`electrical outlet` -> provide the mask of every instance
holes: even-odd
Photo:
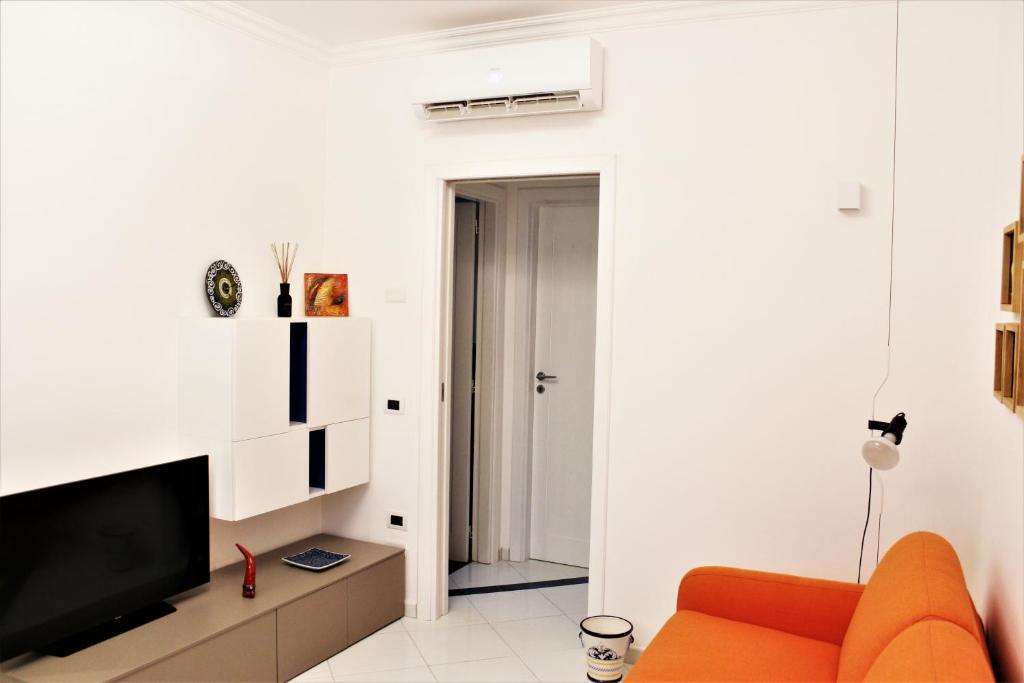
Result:
[[[401,531],[407,531],[407,518],[405,513],[389,511],[387,513],[387,527],[393,529]]]
[[[395,414],[403,414],[402,405],[402,400],[400,399],[390,398],[392,399],[386,399],[385,410],[386,413]]]

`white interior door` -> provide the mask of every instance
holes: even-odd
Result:
[[[449,560],[470,562],[471,507],[472,503],[472,401],[473,383],[475,280],[477,203],[460,201],[455,204],[454,225],[454,249],[452,345],[451,414],[451,442],[449,542]]]
[[[594,385],[596,290],[598,230],[598,204],[540,205],[537,210],[537,252],[533,386],[533,425],[530,536],[530,558],[586,567],[589,561],[590,511]],[[540,379],[542,373],[555,378]]]

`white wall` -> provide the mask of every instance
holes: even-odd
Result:
[[[177,444],[177,317],[209,314],[203,284],[206,265],[219,257],[232,261],[242,275],[245,298],[239,316],[275,315],[276,273],[267,244],[274,239],[301,242],[295,272],[318,268],[323,222],[323,167],[327,69],[166,3],[2,2],[0,42],[0,146],[2,150],[0,236],[0,376],[0,492],[9,493],[182,457]],[[236,559],[235,539],[262,550],[320,530],[319,501],[235,525],[213,522],[213,566]]]
[[[890,543],[906,530],[923,526],[943,533],[957,549],[1006,678],[1024,679],[1024,434],[1021,421],[991,396],[995,322],[1014,319],[998,309],[1000,228],[1016,219],[1020,200],[1020,166],[1024,143],[1024,3],[913,3],[901,4],[901,30],[896,262],[892,379],[879,398],[879,412],[887,416],[904,409],[910,422],[899,468],[886,476],[886,525],[882,543]]]
[[[605,611],[633,618],[643,645],[673,610],[675,586],[686,569],[703,564],[728,564],[853,580],[866,496],[866,471],[859,454],[874,391],[885,369],[895,12],[892,3],[693,23],[596,35],[606,48],[606,106],[601,113],[436,125],[417,121],[408,108],[411,81],[428,76],[418,58],[337,67],[332,72],[329,112],[325,254],[362,289],[358,313],[375,318],[373,472],[370,486],[324,501],[324,529],[407,545],[408,601],[416,599],[416,518],[407,535],[384,528],[385,509],[415,510],[417,483],[423,189],[426,165],[503,159],[614,154],[617,172],[608,551]],[[998,410],[989,388],[999,229],[1014,207],[990,191],[1015,184],[1021,150],[1019,68],[1008,64],[1021,51],[1019,4],[905,3],[906,73],[901,75],[901,153],[894,378],[880,399],[880,415],[903,409],[910,418],[904,466],[890,476],[883,548],[908,530],[928,527],[957,543],[982,613],[1004,612],[1014,643],[1020,644],[1020,537],[1010,538],[1021,516],[1021,425]],[[835,182],[856,179],[865,186],[865,210],[849,216],[835,210]],[[978,463],[964,459],[955,442],[969,443],[991,461],[989,470],[963,475]],[[999,608],[989,604],[990,571],[1003,576],[1006,594]],[[398,394],[409,408],[403,417],[382,415],[379,403]],[[944,92],[940,86],[950,60],[964,94]],[[406,286],[408,303],[384,304],[384,289]],[[974,95],[979,88],[989,99],[951,108],[949,98]],[[942,208],[943,232],[931,234],[930,213]],[[938,296],[966,278],[972,286],[956,289],[953,304]],[[926,335],[926,331],[950,328],[960,336]],[[962,179],[987,191],[961,192]],[[1000,503],[992,500],[984,485],[998,486]],[[931,183],[919,183],[913,169],[926,171]]]

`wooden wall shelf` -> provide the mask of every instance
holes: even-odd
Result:
[[[1019,416],[1024,416],[1024,332],[1019,321],[1024,311],[1024,154],[1021,159],[1019,219],[1003,227],[1001,241],[1000,310],[1011,312],[1018,318],[1017,322],[997,323],[996,328],[993,391],[995,397]]]
[[[64,658],[28,654],[3,662],[0,680],[80,683],[86,681],[287,681],[383,627],[404,616],[404,549],[319,534],[257,557],[257,597],[248,600],[241,596],[242,564],[235,564],[212,573],[210,583],[168,600],[178,611]],[[311,572],[281,563],[281,557],[314,547],[353,555],[345,564],[320,572]]]
[[[1020,238],[1020,221],[1014,221],[1003,228],[1000,304],[1001,309],[1007,311],[1019,311],[1021,295],[1018,282],[1021,255]]]
[[[997,326],[997,341],[1000,345],[997,351],[998,356],[997,363],[998,376],[994,387],[998,397],[1010,410],[1015,410],[1015,397],[1020,392],[1017,383],[1017,349],[1019,345],[1019,323],[1003,323]]]

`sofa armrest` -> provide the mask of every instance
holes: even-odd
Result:
[[[678,590],[677,609],[696,611],[710,615],[774,629],[797,635],[841,645],[854,611],[864,589],[863,585],[786,575],[721,567],[702,567],[690,571],[683,577]]]

